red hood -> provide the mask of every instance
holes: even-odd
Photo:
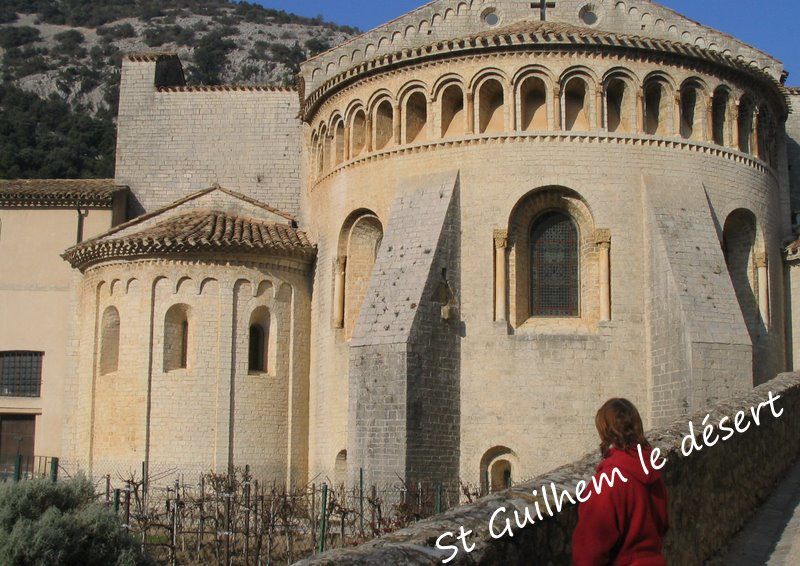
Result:
[[[644,470],[636,448],[626,451],[611,448],[608,455],[597,467],[597,472],[605,472],[610,475],[614,468],[618,468],[622,474],[627,479],[633,479],[643,484],[648,485],[657,482],[660,478],[659,472],[652,469],[650,465],[650,454],[653,450],[648,447],[642,447],[642,457],[647,467],[649,474]]]

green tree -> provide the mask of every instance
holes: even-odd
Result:
[[[221,32],[215,30],[205,35],[198,43],[193,55],[194,65],[189,68],[189,77],[192,82],[210,85],[217,85],[221,83],[221,74],[227,62],[227,54],[237,46],[232,40],[225,39]]]

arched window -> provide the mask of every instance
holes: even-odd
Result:
[[[529,77],[523,83],[520,90],[520,98],[522,122],[522,129],[525,131],[543,131],[548,129],[547,110],[547,99],[545,82],[540,77]]]
[[[718,145],[726,145],[728,136],[727,134],[728,126],[728,112],[730,101],[729,93],[723,89],[718,89],[714,94],[712,105],[712,130],[714,143]]]
[[[668,122],[668,118],[671,114],[670,107],[669,92],[664,81],[657,79],[653,79],[646,84],[644,88],[644,107],[645,119],[644,128],[646,134],[655,135],[661,135],[668,134],[670,126]]]
[[[617,78],[612,78],[607,81],[605,92],[606,100],[607,128],[609,132],[617,132],[626,133],[632,131],[632,100],[627,84],[624,80]]]
[[[344,123],[340,120],[334,129],[334,165],[337,165],[343,162],[345,153],[344,151],[345,135]]]
[[[249,343],[248,370],[251,372],[265,372],[265,334],[264,330],[260,324],[252,324],[249,330]]]
[[[405,108],[405,113],[406,143],[421,142],[427,140],[427,122],[428,118],[427,111],[427,100],[424,92],[415,92],[408,97]]]
[[[380,150],[385,148],[390,145],[393,139],[394,125],[394,114],[392,105],[389,100],[384,100],[377,108],[375,116],[375,149]]]
[[[510,488],[512,485],[514,469],[518,467],[518,459],[516,454],[509,448],[502,446],[495,446],[487,451],[482,457],[480,463],[481,485],[483,493],[499,491]]]
[[[587,131],[590,129],[589,124],[589,113],[587,99],[588,90],[586,82],[580,78],[574,78],[567,83],[564,94],[565,116],[565,129],[568,131]]]
[[[441,133],[442,137],[451,137],[463,135],[466,132],[464,104],[464,96],[462,88],[458,84],[454,84],[447,87],[442,94],[441,99]]]
[[[499,81],[494,79],[489,79],[482,84],[479,90],[478,100],[479,114],[479,133],[503,132],[504,128],[504,92],[503,87]]]
[[[540,216],[531,226],[530,247],[530,264],[531,274],[530,311],[532,316],[571,317],[579,317],[579,243],[577,227],[572,219],[567,214],[557,211],[551,211]]]
[[[120,319],[118,311],[114,306],[108,306],[103,313],[101,324],[100,355],[100,374],[104,375],[118,371],[118,367],[120,332]]]
[[[342,319],[336,321],[337,326],[341,325],[344,329],[346,339],[350,339],[367,292],[373,269],[383,236],[382,224],[375,215],[367,211],[359,211],[350,216],[345,223],[340,234],[339,257],[346,258],[344,275],[340,294],[335,298],[341,311]]]
[[[754,106],[749,98],[743,98],[739,105],[738,124],[739,150],[745,153],[751,153],[753,149],[754,127]]]
[[[347,474],[347,450],[341,450],[336,457],[334,468],[334,480],[337,487],[345,483]]]
[[[365,149],[367,136],[366,127],[366,116],[364,110],[360,109],[354,113],[352,120],[351,131],[351,157],[358,157]]]
[[[262,305],[254,310],[250,318],[248,352],[248,372],[253,373],[274,373],[275,341],[275,330],[272,326],[272,317],[270,311]]]
[[[190,339],[189,316],[189,306],[182,304],[171,306],[165,315],[164,334],[164,371],[166,372],[178,369],[185,369],[189,367],[189,345]]]
[[[703,117],[704,112],[702,91],[695,84],[687,84],[681,89],[680,102],[680,130],[681,136],[685,139],[700,140],[703,136],[703,126],[704,122]]]

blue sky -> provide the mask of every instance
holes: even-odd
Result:
[[[781,59],[790,73],[789,84],[800,85],[800,40],[796,35],[800,18],[800,0],[771,0],[764,2],[749,0],[663,0],[659,3],[702,23],[730,34]],[[268,7],[281,9],[301,15],[310,16],[323,15],[327,20],[368,30],[424,4],[428,0],[252,0]]]

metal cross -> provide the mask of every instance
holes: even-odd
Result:
[[[547,9],[556,7],[556,2],[553,0],[542,0],[540,1],[531,3],[531,8],[539,8],[541,12],[541,16],[540,17],[541,21],[546,21]]]

